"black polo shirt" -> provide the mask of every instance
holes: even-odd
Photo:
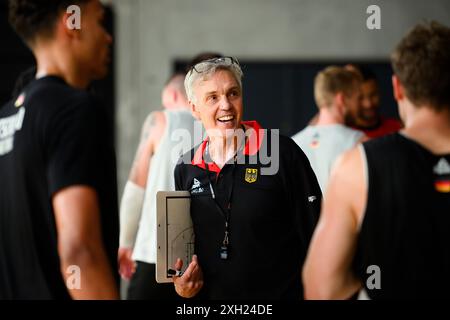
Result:
[[[262,130],[258,123],[253,121],[242,123],[253,130],[246,143],[245,148],[238,152],[237,158],[224,166],[221,170],[213,163],[208,163],[204,157],[207,146],[207,140],[183,157],[175,170],[175,181],[177,190],[189,190],[191,194],[191,215],[194,223],[195,241],[195,248],[204,277],[204,286],[199,296],[209,299],[296,299],[304,297],[301,282],[301,270],[312,234],[319,216],[321,201],[321,192],[316,178],[304,153],[291,139],[277,134],[270,130]],[[225,216],[230,207],[228,259],[222,259],[220,255],[225,233]],[[268,169],[271,165],[278,168],[274,174],[270,175],[261,174],[264,169]]]

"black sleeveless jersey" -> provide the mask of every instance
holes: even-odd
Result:
[[[442,155],[433,154],[422,146],[400,134],[396,133],[385,137],[367,142],[363,144],[367,159],[368,179],[368,199],[364,218],[361,228],[354,263],[355,272],[362,281],[370,298],[450,298],[450,154]]]

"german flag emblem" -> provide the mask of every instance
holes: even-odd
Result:
[[[318,148],[320,143],[319,142],[318,140],[314,140],[310,143],[310,147],[314,149]]]
[[[441,193],[450,193],[450,178],[449,180],[445,180],[435,181],[435,187],[436,191],[440,192]]]
[[[441,158],[437,164],[433,169],[435,176],[436,177],[434,182],[435,190],[441,193],[450,193],[450,166],[448,162],[445,158]]]
[[[320,144],[320,136],[318,132],[316,132],[313,136],[313,138],[310,144],[310,147],[314,149],[318,148]]]
[[[257,181],[258,173],[258,169],[248,168],[246,168],[245,177],[245,181],[249,183],[253,183]]]

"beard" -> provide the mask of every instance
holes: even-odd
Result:
[[[371,127],[375,125],[379,122],[379,116],[375,108],[371,108],[373,109],[359,109],[356,113],[352,113],[348,112],[345,115],[345,121],[346,125],[360,128]]]
[[[378,120],[378,114],[375,108],[370,108],[372,109],[360,109],[358,112],[358,118],[366,122],[374,122],[377,118]]]

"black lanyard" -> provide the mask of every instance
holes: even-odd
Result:
[[[225,231],[224,237],[220,251],[220,257],[225,260],[228,259],[229,247],[229,229],[231,210],[232,199],[234,184],[235,177],[234,177],[237,158],[235,154],[232,172],[232,183],[229,192],[227,202],[227,206],[226,211],[221,207],[216,198],[214,189],[213,184],[210,178],[210,173],[209,166],[206,162],[206,168],[211,194],[212,199],[214,202],[216,207],[225,220]]]
[[[242,151],[241,148],[238,148],[234,157],[233,167],[232,172],[232,183],[229,192],[227,202],[227,207],[225,211],[217,201],[214,189],[213,184],[210,178],[210,172],[208,162],[205,166],[207,173],[211,194],[212,199],[214,202],[216,207],[225,220],[225,231],[224,237],[220,251],[220,258],[224,260],[228,259],[229,249],[229,231],[230,219],[232,204],[232,200],[235,178],[235,171],[237,160],[238,153]],[[242,148],[245,144],[246,140],[245,138]],[[244,131],[245,133],[245,128],[243,127]]]

